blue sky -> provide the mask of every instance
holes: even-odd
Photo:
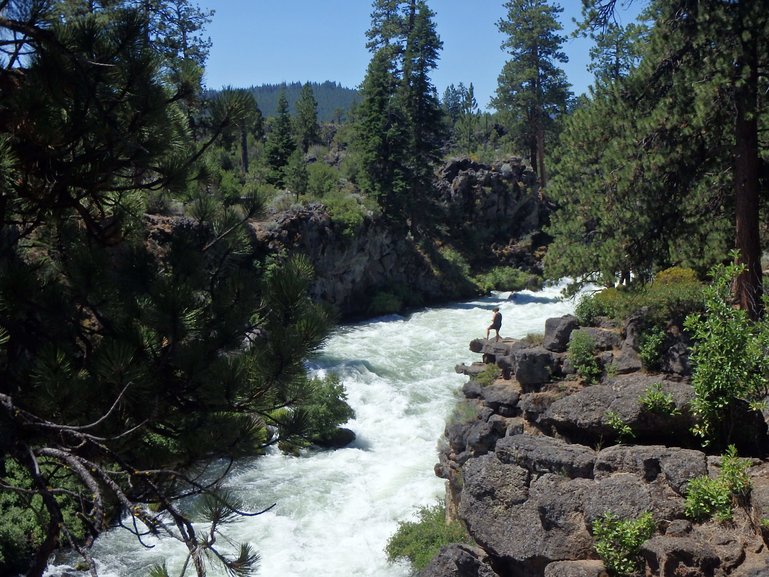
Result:
[[[365,33],[370,25],[371,1],[364,0],[199,0],[200,7],[216,11],[206,31],[213,43],[208,59],[205,83],[209,88],[218,89],[224,86],[245,87],[269,83],[335,81],[346,87],[356,88],[363,80],[371,55],[365,48]],[[504,38],[497,29],[496,22],[507,14],[502,0],[433,0],[428,3],[436,14],[435,23],[443,44],[440,60],[432,78],[440,96],[449,84],[473,83],[479,107],[486,107],[496,88],[498,76],[508,56],[500,47]],[[575,93],[584,93],[593,79],[587,71],[589,41],[569,37],[564,46],[570,62],[563,66]],[[580,16],[580,0],[561,0],[564,11],[561,15],[565,34],[573,29],[572,18]],[[627,23],[645,2],[635,0],[629,10],[620,13]]]

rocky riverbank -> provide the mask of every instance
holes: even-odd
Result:
[[[745,418],[739,453],[755,455],[750,462],[751,491],[729,522],[692,522],[684,513],[685,493],[691,480],[702,475],[718,476],[723,458],[705,452],[690,431],[694,420],[689,410],[694,393],[689,381],[690,369],[683,337],[675,337],[662,358],[663,373],[643,372],[638,352],[638,318],[619,326],[608,323],[595,327],[581,327],[574,316],[547,320],[543,342],[537,346],[505,338],[497,343],[479,339],[470,343],[470,351],[482,355],[482,360],[456,369],[469,377],[457,417],[447,424],[436,474],[446,480],[448,514],[464,523],[477,546],[453,545],[445,548],[420,575],[424,577],[606,577],[607,570],[595,551],[592,522],[608,513],[627,520],[651,511],[655,526],[654,535],[640,546],[645,575],[667,577],[769,576],[766,524],[769,517],[769,462],[760,457],[766,455],[767,427],[763,418]],[[588,331],[597,346],[596,356],[604,374],[598,384],[586,385],[576,374],[565,350],[575,331]],[[654,412],[640,400],[650,389],[662,392],[671,403],[668,411]],[[489,366],[495,365],[501,375],[489,382]]]
[[[465,159],[455,159],[448,162],[437,172],[432,195],[437,213],[447,239],[427,239],[417,242],[399,230],[394,231],[383,217],[367,214],[353,233],[334,219],[322,202],[315,202],[250,223],[256,251],[271,254],[300,252],[308,256],[318,275],[311,289],[313,297],[334,307],[342,318],[364,317],[371,314],[372,299],[379,293],[404,295],[416,306],[459,300],[473,296],[478,290],[439,250],[439,246],[453,249],[468,256],[479,255],[492,260],[484,264],[502,264],[537,272],[544,250],[537,239],[547,208],[535,189],[535,176],[519,158],[510,158],[491,164],[484,164]]]

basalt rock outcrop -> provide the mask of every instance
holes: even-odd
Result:
[[[519,157],[511,157],[490,164],[480,163],[467,158],[451,159],[437,172],[436,189],[441,203],[447,215],[446,221],[456,238],[465,238],[485,248],[477,256],[490,258],[494,262],[531,270],[539,269],[541,265],[540,231],[549,209],[537,192],[536,175]]]
[[[408,294],[416,303],[425,304],[448,301],[473,296],[476,287],[451,274],[451,267],[435,250],[433,254],[418,245],[401,230],[393,230],[383,218],[367,216],[353,233],[343,225],[334,221],[322,203],[314,203],[273,215],[269,218],[251,223],[256,249],[265,253],[300,252],[307,255],[315,268],[317,279],[310,289],[314,297],[333,306],[346,318],[366,315],[373,296],[382,291]],[[499,262],[534,271],[539,269],[543,252],[536,239],[546,208],[535,190],[533,173],[517,157],[490,165],[459,159],[449,161],[436,175],[434,194],[441,219],[449,228],[452,241],[461,245],[465,241],[482,255],[497,250]]]
[[[446,480],[448,515],[462,521],[482,552],[462,553],[447,547],[420,577],[451,575],[491,575],[499,577],[607,577],[606,570],[595,550],[591,523],[607,513],[630,519],[650,511],[657,525],[653,537],[644,543],[640,553],[646,577],[741,577],[769,575],[768,532],[761,520],[769,517],[769,464],[766,460],[767,424],[752,411],[742,424],[747,432],[740,453],[754,455],[749,470],[753,487],[748,500],[736,509],[731,523],[691,522],[684,513],[686,488],[693,478],[718,475],[722,458],[706,452],[690,431],[695,421],[690,409],[694,395],[689,379],[690,365],[674,337],[661,365],[679,370],[652,374],[639,370],[637,318],[620,327],[609,323],[583,328],[573,315],[547,320],[543,344],[534,346],[508,339],[497,342],[474,340],[469,349],[482,356],[482,361],[456,367],[470,378],[463,389],[464,421],[447,423],[435,473]],[[568,342],[575,331],[589,331],[597,345],[595,354],[605,372],[599,384],[587,385],[579,380],[567,359]],[[653,387],[671,401],[666,411],[655,411],[640,400]],[[488,385],[486,368],[493,363],[501,376]],[[443,571],[447,563],[464,564],[465,572]],[[617,419],[628,428],[620,432]]]
[[[392,231],[383,220],[369,217],[364,220],[354,235],[349,234],[342,226],[333,220],[322,204],[312,204],[276,215],[273,220],[252,223],[257,246],[272,254],[278,254],[284,251],[304,253],[315,267],[316,279],[311,288],[312,297],[335,307],[344,317],[365,315],[373,295],[378,291],[398,289],[407,291],[425,302],[434,302],[446,298],[442,278],[428,256],[410,238]],[[473,286],[457,286],[452,294],[455,298],[472,294]]]

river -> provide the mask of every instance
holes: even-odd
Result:
[[[444,494],[444,481],[434,476],[433,467],[437,460],[437,444],[466,377],[455,372],[455,365],[481,360],[467,348],[471,339],[483,337],[494,306],[499,306],[503,316],[501,336],[519,338],[529,333],[543,333],[545,319],[573,312],[574,302],[558,300],[560,286],[534,293],[523,291],[510,300],[507,292],[476,300],[421,310],[407,316],[389,316],[338,328],[312,363],[310,371],[339,373],[357,417],[346,425],[358,435],[354,444],[337,451],[309,451],[298,458],[274,452],[264,457],[240,461],[226,484],[252,511],[276,504],[268,513],[240,520],[225,529],[225,538],[237,542],[250,542],[260,555],[259,577],[347,577],[354,576],[405,577],[410,574],[408,565],[388,563],[383,548],[401,521],[413,519],[418,507],[436,503]],[[101,577],[147,577],[149,566],[166,561],[171,576],[178,575],[186,550],[181,543],[167,538],[152,540],[153,549],[143,549],[127,531],[115,529],[99,537],[93,551]],[[51,566],[49,577],[65,574],[67,565]],[[220,575],[218,567],[209,575]]]

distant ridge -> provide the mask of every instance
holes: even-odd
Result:
[[[313,93],[318,105],[318,121],[327,122],[334,120],[343,120],[347,118],[353,105],[359,101],[360,97],[358,90],[344,87],[333,81],[325,81],[321,83],[311,82]],[[290,110],[292,111],[301,91],[303,83],[298,82],[271,84],[265,84],[257,86],[252,86],[246,89],[252,92],[262,113],[266,117],[272,116],[276,113],[278,99],[281,91],[285,91]],[[213,89],[212,93],[219,92]]]

